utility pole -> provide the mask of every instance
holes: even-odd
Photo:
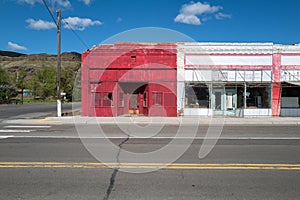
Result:
[[[57,20],[57,40],[58,44],[57,49],[57,117],[61,117],[61,97],[60,84],[61,66],[61,58],[60,54],[61,42],[61,12],[59,8],[57,11],[58,22]]]

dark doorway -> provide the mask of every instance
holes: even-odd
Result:
[[[142,115],[146,114],[147,112],[144,107],[144,102],[147,101],[148,101],[148,99],[144,99],[145,97],[148,98],[145,94],[147,86],[147,83],[143,82],[120,82],[119,84],[124,93],[128,98],[126,104],[127,102],[128,108],[128,112],[129,114]]]

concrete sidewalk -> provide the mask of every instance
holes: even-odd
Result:
[[[5,121],[6,123],[17,124],[106,124],[110,125],[119,124],[138,124],[143,125],[152,124],[165,125],[203,125],[235,125],[300,125],[300,117],[265,117],[245,118],[213,117],[214,118],[206,117],[135,117],[137,116],[129,117],[94,117],[72,116],[66,116],[64,117],[49,117],[41,119],[21,119],[9,120]]]

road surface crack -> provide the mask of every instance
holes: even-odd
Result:
[[[110,178],[110,183],[108,188],[107,189],[106,194],[103,199],[104,200],[108,200],[111,193],[114,187],[117,174],[120,168],[118,167],[119,168],[115,168]],[[120,165],[120,161],[119,158],[121,152],[122,146],[125,143],[129,140],[129,135],[126,136],[128,137],[124,140],[118,145],[119,147],[118,154],[117,152],[116,158],[118,165]]]
[[[119,170],[117,167],[116,170],[115,168],[110,178],[110,183],[108,189],[107,189],[105,197],[104,196],[103,200],[108,200],[111,193],[113,189],[115,182],[116,176]]]

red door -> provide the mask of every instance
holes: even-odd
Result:
[[[139,113],[137,114],[143,114],[143,103],[144,99],[143,94],[139,93],[138,96],[138,109]]]

